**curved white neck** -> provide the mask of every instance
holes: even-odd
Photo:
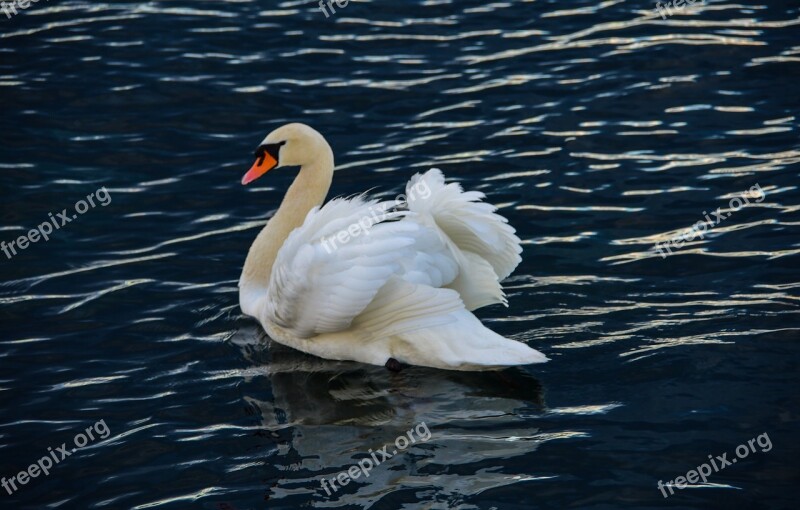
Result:
[[[333,153],[326,143],[316,154],[311,163],[302,166],[296,178],[287,191],[277,211],[258,235],[249,250],[239,283],[240,291],[240,305],[246,314],[255,316],[256,299],[264,296],[270,280],[272,269],[279,250],[292,231],[302,225],[309,211],[324,202],[331,185],[334,167]]]

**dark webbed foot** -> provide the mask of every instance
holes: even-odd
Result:
[[[393,358],[389,358],[386,363],[385,366],[387,369],[393,372],[399,372],[407,365],[405,365]]]

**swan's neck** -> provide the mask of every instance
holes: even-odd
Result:
[[[311,209],[322,204],[327,196],[332,180],[334,164],[332,151],[327,147],[311,163],[303,166],[287,192],[276,213],[258,235],[249,250],[239,284],[240,288],[240,300],[244,311],[249,315],[256,315],[245,309],[255,305],[254,300],[263,295],[268,286],[273,266],[279,250],[292,231],[300,226]],[[245,307],[245,301],[249,302],[250,306]]]

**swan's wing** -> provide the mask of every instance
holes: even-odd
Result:
[[[375,225],[376,221],[401,217],[405,212],[385,212],[390,203],[364,200],[358,197],[350,200],[334,199],[320,209],[316,208],[309,212],[302,226],[292,232],[279,251],[273,266],[265,307],[266,318],[300,338],[309,338],[321,333],[331,333],[347,329],[354,318],[366,308],[390,276],[401,271],[400,260],[407,255],[421,229],[420,225],[413,222],[389,221]]]
[[[455,281],[459,274],[459,264],[448,245],[446,237],[436,228],[426,225],[406,216],[402,221],[403,223],[414,222],[418,225],[419,229],[414,232],[414,244],[410,246],[406,253],[399,261],[401,268],[398,274],[402,279],[408,282],[438,288],[443,287]]]
[[[464,192],[458,184],[445,184],[443,174],[437,169],[433,169],[424,174],[417,174],[409,182],[406,189],[409,207],[409,216],[403,221],[414,221],[439,234],[458,265],[457,278],[445,286],[458,292],[468,311],[496,303],[508,305],[500,282],[514,270],[521,260],[520,240],[504,218],[496,213],[493,205],[480,201],[485,196],[479,192]]]
[[[460,250],[474,253],[489,263],[500,281],[509,276],[521,261],[521,242],[505,218],[495,213],[497,208],[491,204],[481,201],[485,196],[482,192],[472,191],[464,192],[460,185],[456,183],[445,184],[444,176],[440,170],[434,168],[423,174],[416,174],[409,182],[406,188],[409,210],[422,216],[432,218],[435,223]]]

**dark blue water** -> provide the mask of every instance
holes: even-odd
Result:
[[[109,2],[52,1],[33,4],[10,19],[0,13],[1,242],[9,243],[66,209],[68,223],[11,256],[0,253],[0,472],[7,480],[91,428],[96,438],[13,491],[0,488],[0,507],[78,509],[237,509],[332,507],[385,509],[660,508],[791,508],[800,477],[798,368],[800,363],[800,142],[800,4],[792,1],[698,3],[662,21],[650,1],[354,1],[326,19],[313,0]],[[248,247],[295,175],[276,170],[247,189],[238,184],[264,134],[289,120],[308,123],[326,135],[338,158],[333,196],[368,190],[393,198],[412,174],[435,166],[498,205],[524,241],[523,263],[506,283],[511,308],[489,307],[478,314],[492,328],[546,353],[551,363],[493,373],[460,373],[414,368],[395,374],[382,368],[321,360],[274,345],[238,308],[237,281]],[[424,422],[432,434],[329,496],[319,485]],[[657,486],[739,446],[766,433],[772,448],[756,445],[745,458],[666,498]],[[717,210],[729,216],[664,259],[653,248]],[[764,192],[732,211],[729,201],[756,186]],[[95,193],[94,206],[70,219],[77,202]]]

